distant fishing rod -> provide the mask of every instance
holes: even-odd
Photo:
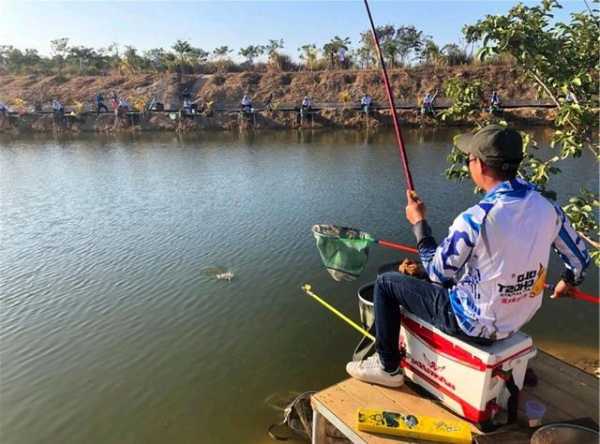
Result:
[[[415,190],[411,173],[408,164],[408,160],[402,135],[396,110],[395,102],[393,97],[385,63],[374,23],[367,0],[364,0],[364,4],[367,12],[371,27],[373,37],[379,58],[380,63],[382,70],[382,75],[391,111],[395,134],[403,166],[407,188],[411,191]]]

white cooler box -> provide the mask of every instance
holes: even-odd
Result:
[[[489,421],[502,409],[506,409],[510,394],[505,382],[511,371],[514,383],[520,391],[523,386],[528,360],[536,355],[536,350],[530,337],[520,332],[486,347],[469,344],[444,333],[410,313],[404,312],[402,316],[402,325],[400,335],[400,347],[405,353],[402,364],[407,378],[424,388],[438,398],[446,406],[466,419],[475,423],[483,424]]]

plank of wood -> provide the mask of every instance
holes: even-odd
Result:
[[[340,387],[345,381],[313,396],[312,401],[313,407],[321,412],[325,418],[333,424],[349,438],[352,442],[356,443],[383,444],[391,441],[386,437],[382,437],[364,432],[358,431],[356,427],[357,412],[359,407],[362,407],[361,400],[350,395]],[[392,409],[394,405],[390,400],[384,401],[383,407]],[[406,441],[400,439],[396,442],[409,443],[415,441]]]
[[[356,430],[356,417],[358,408],[375,407],[397,412],[456,420],[461,420],[449,411],[429,400],[425,399],[410,388],[406,386],[396,389],[387,388],[362,382],[355,379],[347,379],[312,396],[313,404],[317,408],[327,409],[330,414],[334,415],[334,420],[342,423],[345,430],[349,429],[360,438],[369,443],[381,443],[393,441],[398,442],[422,442],[417,440],[402,440],[401,438],[375,435]],[[473,432],[477,432],[476,428],[470,425]],[[332,422],[327,413],[324,415]]]
[[[338,428],[351,434],[356,442],[360,442],[357,437],[369,443],[380,443],[389,442],[389,438],[356,431],[356,413],[359,407],[377,407],[394,411],[456,420],[458,417],[438,403],[420,395],[408,385],[395,389],[369,384],[350,378],[313,395],[313,405],[319,406],[327,411]],[[598,418],[599,403],[598,394],[599,382],[597,378],[541,351],[537,358],[531,361],[531,365],[538,377],[538,385],[534,387],[525,387],[519,403],[520,423],[526,421],[524,408],[526,400],[533,399],[547,406],[544,422],[562,421],[587,417]],[[510,442],[510,439],[526,439],[521,430],[517,435],[508,433],[501,437],[509,440],[500,442]],[[471,424],[472,432],[478,433],[477,429]]]
[[[401,413],[434,417],[451,420],[460,420],[457,416],[452,413],[433,401],[424,398],[413,390],[406,384],[399,388],[393,389],[365,383],[355,380],[348,380],[340,387],[346,392],[358,398],[365,403],[362,407],[380,407],[387,408],[386,406],[375,404],[389,400],[392,404],[391,408]],[[371,403],[369,400],[369,393],[376,395]],[[472,431],[477,431],[473,426]]]
[[[599,413],[599,401],[598,394],[599,386],[598,379],[573,366],[568,364],[545,353],[541,352],[535,359],[531,361],[530,366],[538,377],[538,385],[534,387],[525,387],[523,397],[532,396],[548,407],[547,415],[558,420],[570,419],[582,417],[588,417],[597,418]]]
[[[544,382],[544,385],[551,385],[569,394],[578,398],[584,403],[592,408],[598,408],[598,391],[600,387],[599,380],[594,376],[587,373],[580,369],[540,351],[538,356],[530,362],[531,367],[537,375],[539,380]]]

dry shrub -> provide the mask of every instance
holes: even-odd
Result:
[[[347,104],[351,102],[352,98],[352,96],[350,92],[346,90],[343,90],[345,91],[341,91],[338,95],[338,98],[342,103]]]
[[[290,85],[292,81],[292,76],[289,74],[284,74],[280,76],[280,85]]]
[[[221,74],[214,74],[211,80],[211,83],[215,85],[220,86],[224,84],[226,80],[225,76]]]
[[[354,84],[356,80],[356,76],[353,74],[344,74],[343,79],[344,77],[344,82],[347,84]]]

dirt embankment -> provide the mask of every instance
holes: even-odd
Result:
[[[11,104],[17,99],[21,99],[32,105],[37,100],[47,103],[56,97],[66,104],[91,102],[97,92],[103,92],[106,99],[113,92],[130,100],[154,96],[167,107],[180,105],[180,94],[188,88],[195,99],[214,101],[219,104],[237,104],[244,93],[249,92],[256,102],[263,102],[272,94],[274,102],[299,103],[307,93],[317,102],[340,102],[340,93],[348,93],[355,102],[366,91],[377,101],[385,102],[386,98],[379,70],[363,70],[359,71],[283,72],[252,72],[205,75],[183,75],[180,80],[176,74],[146,74],[123,76],[76,77],[64,79],[57,76],[43,77],[34,75],[24,76],[0,76],[0,101]],[[446,79],[457,77],[467,80],[481,80],[488,90],[497,89],[503,98],[520,99],[533,99],[537,96],[533,85],[523,82],[515,68],[511,66],[483,65],[458,67],[424,67],[390,70],[390,78],[395,96],[400,100],[410,101],[423,97],[426,93],[437,89],[441,92],[443,83]]]
[[[45,115],[22,115],[36,102],[42,103],[47,111],[52,98],[57,98],[65,104],[68,111],[78,108],[78,118],[73,119],[66,130],[77,131],[110,131],[120,129],[161,130],[228,129],[248,123],[239,121],[235,112],[221,112],[236,109],[242,96],[246,93],[250,94],[258,108],[270,98],[274,108],[298,106],[304,95],[310,95],[315,103],[338,104],[337,109],[322,110],[309,124],[314,127],[334,127],[387,126],[391,124],[389,113],[383,110],[367,120],[350,107],[366,92],[373,96],[376,103],[387,104],[379,70],[362,70],[357,71],[281,72],[251,72],[207,75],[145,74],[121,76],[76,77],[65,79],[56,76],[46,77],[34,76],[0,76],[0,101],[10,105],[21,104],[19,118],[4,122],[4,129],[18,127],[22,130],[40,131],[52,130],[52,117]],[[441,92],[445,80],[456,77],[466,80],[481,80],[487,95],[495,88],[504,100],[536,100],[536,91],[533,84],[523,81],[513,66],[482,65],[458,67],[424,67],[390,70],[390,80],[398,103],[416,103],[428,92],[440,90],[436,104],[446,101]],[[189,92],[195,102],[204,103],[212,102],[217,111],[213,117],[198,116],[184,121],[171,115],[152,114],[141,119],[129,120],[117,125],[112,115],[84,114],[81,110],[93,110],[93,98],[100,91],[107,100],[114,93],[127,99],[134,107],[153,97],[164,104],[166,109],[180,109],[183,91]],[[252,125],[261,128],[293,128],[302,124],[294,112],[273,111],[260,113]],[[536,124],[550,123],[552,111],[527,109],[509,113],[508,118]],[[413,109],[399,113],[405,124],[435,124],[429,121],[422,122]],[[338,108],[343,101],[345,106]]]

